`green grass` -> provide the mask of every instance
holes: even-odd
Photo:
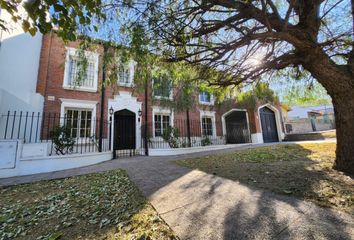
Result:
[[[245,184],[283,194],[290,195],[313,202],[321,206],[330,207],[345,211],[350,213],[354,213],[354,180],[340,172],[332,169],[332,167],[335,157],[335,143],[323,143],[319,144],[299,144],[277,145],[266,147],[254,148],[221,155],[216,155],[185,160],[176,162],[180,165],[201,170],[205,172],[238,181]]]
[[[157,213],[131,181],[124,170],[117,170],[108,172],[79,176],[59,180],[43,181],[31,184],[0,188],[0,239],[119,239],[176,239],[172,231],[158,215]]]

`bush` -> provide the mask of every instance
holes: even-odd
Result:
[[[172,148],[179,148],[179,138],[180,134],[179,129],[170,126],[163,132],[162,137],[169,145]]]
[[[201,145],[204,146],[212,145],[212,143],[209,137],[208,136],[204,136],[202,140],[201,141]]]
[[[75,139],[71,137],[70,132],[70,128],[63,126],[59,126],[55,128],[50,132],[50,136],[54,145],[55,150],[57,155],[58,154],[65,155],[65,154],[70,153],[73,151],[73,147],[75,143]]]

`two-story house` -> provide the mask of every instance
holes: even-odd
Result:
[[[111,131],[109,142],[117,149],[140,149],[143,143],[144,125],[148,125],[148,136],[150,148],[169,147],[175,147],[196,146],[214,144],[231,144],[252,142],[257,143],[277,141],[281,141],[283,135],[280,112],[277,107],[271,105],[259,106],[257,111],[239,108],[236,102],[230,100],[228,104],[216,103],[212,94],[204,91],[195,94],[196,102],[195,107],[189,111],[188,118],[185,111],[178,112],[168,107],[162,107],[159,103],[160,98],[174,100],[174,88],[162,88],[160,82],[166,79],[153,79],[149,84],[148,93],[135,91],[134,84],[136,63],[132,60],[125,64],[121,64],[118,75],[118,81],[105,87],[104,93],[100,87],[103,79],[102,59],[104,49],[99,43],[96,52],[85,52],[88,62],[86,70],[86,76],[79,86],[75,83],[78,73],[78,58],[77,54],[79,42],[64,43],[54,32],[43,36],[38,75],[37,92],[44,97],[43,113],[71,127],[71,136],[75,138],[86,138],[93,135],[99,135],[100,121],[109,122],[112,118],[112,125],[105,124],[103,128],[104,136],[108,139],[107,131]],[[164,135],[172,127],[178,129],[179,143],[168,142]],[[50,121],[42,123],[50,126]]]

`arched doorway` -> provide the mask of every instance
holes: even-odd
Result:
[[[136,117],[135,113],[130,111],[126,109],[122,110],[121,110],[114,113],[114,150],[132,149],[136,149]]]
[[[263,142],[265,143],[272,142],[278,142],[279,140],[276,122],[275,113],[269,108],[265,106],[259,109],[260,118],[263,138]]]
[[[237,110],[233,110],[229,113],[228,113],[224,116],[225,122],[225,128],[226,132],[224,133],[226,136],[226,143],[229,144],[246,143],[250,142],[250,135],[248,125],[247,116],[247,112],[245,111]]]

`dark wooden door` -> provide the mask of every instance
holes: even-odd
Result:
[[[136,147],[136,128],[135,115],[134,113],[127,110],[123,110],[115,113],[114,118],[114,125],[115,131],[114,142],[115,148],[116,150],[131,149],[135,149]]]
[[[273,111],[266,107],[264,107],[260,109],[260,114],[262,130],[263,140],[265,143],[272,142],[277,142],[279,141],[278,137],[278,133],[277,131],[275,115]]]

